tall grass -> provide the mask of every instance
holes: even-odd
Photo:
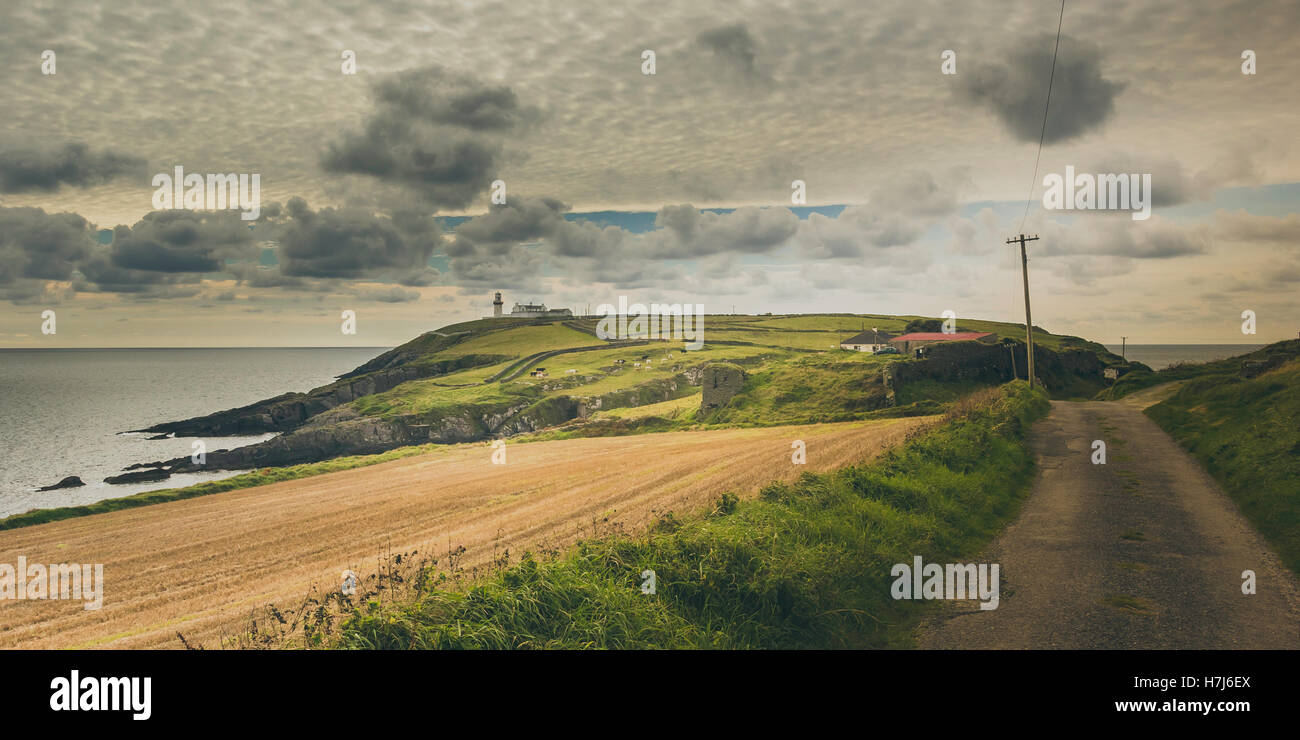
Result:
[[[1020,381],[978,393],[951,407],[945,420],[870,463],[823,474],[805,474],[791,484],[770,483],[751,501],[724,494],[711,512],[685,521],[667,515],[650,532],[637,536],[615,535],[586,540],[561,557],[543,559],[528,555],[465,590],[442,590],[437,579],[420,579],[430,585],[397,602],[372,601],[356,609],[331,643],[339,648],[867,648],[908,646],[922,605],[890,598],[890,567],[920,554],[927,562],[953,562],[976,553],[1016,511],[1034,473],[1033,457],[1021,441],[1028,424],[1048,410],[1046,398]],[[656,594],[641,593],[644,570],[655,572]]]
[[[1275,547],[1282,560],[1293,572],[1300,573],[1300,425],[1300,360],[1293,360],[1276,369],[1249,380],[1234,376],[1218,375],[1192,379],[1167,399],[1146,409],[1146,414],[1189,450],[1237,503],[1243,513]]]

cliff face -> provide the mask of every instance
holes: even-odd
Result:
[[[886,385],[893,391],[910,382],[923,379],[943,381],[970,381],[998,384],[1027,376],[1027,346],[1018,342],[1008,345],[966,341],[931,344],[922,360],[897,363],[887,367]],[[1103,364],[1095,352],[1073,348],[1057,352],[1036,344],[1034,348],[1035,375],[1050,392],[1066,392],[1081,386],[1091,387],[1093,394],[1103,386]]]
[[[297,428],[272,439],[236,449],[208,452],[203,465],[195,465],[188,456],[155,464],[173,473],[203,470],[272,467],[312,462],[345,455],[372,454],[403,446],[431,443],[464,443],[531,432],[562,424],[602,408],[638,406],[679,398],[692,392],[691,384],[699,384],[700,368],[693,368],[670,379],[654,380],[631,388],[591,397],[562,395],[545,398],[522,397],[503,403],[467,405],[448,413],[381,418],[361,415],[349,404],[321,412]]]
[[[408,364],[370,372],[358,376],[354,370],[341,380],[306,393],[289,393],[242,407],[184,420],[159,424],[140,431],[155,433],[171,433],[181,436],[233,436],[292,431],[320,414],[364,396],[383,392],[407,381],[444,375],[458,370],[501,362],[510,358],[506,356],[478,354],[437,362]]]
[[[740,366],[729,363],[713,363],[704,368],[702,376],[702,397],[700,413],[706,413],[722,407],[740,392],[748,375]]]

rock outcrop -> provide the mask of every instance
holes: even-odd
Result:
[[[184,420],[159,424],[139,431],[169,433],[179,436],[240,436],[294,430],[320,414],[364,396],[386,391],[404,382],[443,375],[463,369],[498,363],[509,358],[501,355],[470,354],[457,358],[424,364],[416,363],[374,371],[363,375],[349,377],[306,393],[289,393],[242,407]]]
[[[154,482],[167,479],[171,474],[170,470],[159,468],[150,468],[128,472],[115,476],[105,477],[104,482],[111,484],[119,484],[149,482]]]
[[[53,485],[41,487],[36,490],[40,491],[47,491],[84,486],[85,484],[79,477],[75,476],[68,476]]]
[[[886,386],[892,391],[920,378],[949,382],[971,381],[998,384],[1017,378],[1025,379],[1027,371],[1026,345],[1020,342],[992,344],[970,341],[936,343],[926,347],[924,357],[917,361],[894,363],[887,367]],[[1048,390],[1065,390],[1080,382],[1096,384],[1098,390],[1102,385],[1102,361],[1095,352],[1072,348],[1057,352],[1036,344],[1034,348],[1035,374]]]
[[[466,405],[449,412],[378,417],[361,415],[350,404],[322,412],[296,429],[269,440],[244,447],[207,452],[203,465],[195,465],[189,456],[132,467],[147,468],[161,467],[173,473],[274,467],[313,462],[346,455],[373,454],[403,446],[431,443],[447,444],[469,442],[536,431],[584,417],[596,409],[646,405],[689,395],[692,377],[701,377],[696,368],[669,378],[653,380],[634,387],[594,397],[558,396],[549,397],[521,396],[505,402]]]
[[[702,397],[700,413],[704,414],[724,406],[741,390],[748,375],[740,366],[730,363],[713,363],[704,367],[701,375]]]

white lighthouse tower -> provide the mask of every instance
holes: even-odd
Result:
[[[495,293],[495,297],[493,303],[493,318],[501,318],[503,314],[503,304],[502,295],[499,291]]]

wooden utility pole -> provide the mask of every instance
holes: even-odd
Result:
[[[1021,234],[1017,237],[1006,240],[1007,245],[1019,242],[1022,259],[1022,272],[1024,291],[1026,318],[1027,346],[1028,380],[1030,387],[1034,387],[1035,380],[1032,329],[1032,318],[1030,306],[1029,288],[1027,272],[1027,256],[1025,242],[1039,240],[1038,236],[1028,236]]]

